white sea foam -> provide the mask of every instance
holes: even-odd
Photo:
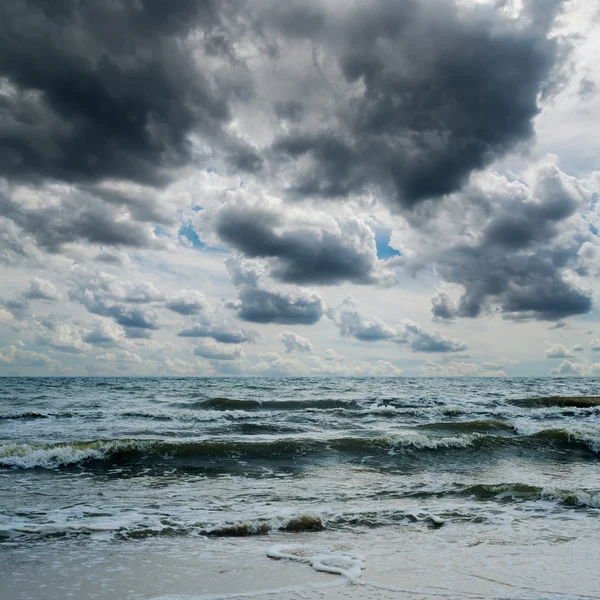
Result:
[[[478,433],[455,436],[428,436],[420,433],[407,432],[387,435],[384,439],[391,447],[390,454],[393,454],[395,449],[400,448],[426,449],[465,448],[473,446],[475,442],[484,436]]]
[[[84,447],[79,447],[69,444],[46,447],[38,447],[27,444],[5,444],[0,446],[0,466],[22,468],[26,469],[38,467],[51,469],[66,465],[80,463],[86,460],[101,459],[105,457],[105,448],[100,445]]]
[[[267,557],[275,559],[284,559],[307,563],[316,571],[340,575],[354,582],[359,578],[363,569],[365,568],[364,557],[344,552],[335,551],[330,548],[316,548],[301,544],[282,544],[273,546],[267,550]]]

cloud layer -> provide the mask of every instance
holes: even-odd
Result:
[[[332,0],[130,2],[40,2],[17,0],[0,6],[0,344],[0,374],[349,375],[497,375],[512,374],[593,375],[598,371],[592,357],[599,348],[595,302],[600,271],[600,169],[595,132],[600,71],[597,65],[598,22],[588,6],[556,0],[356,0],[343,6]]]

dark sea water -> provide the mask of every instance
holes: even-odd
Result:
[[[0,378],[0,556],[14,562],[22,553],[44,563],[50,555],[85,556],[91,561],[107,551],[162,548],[165,554],[193,545],[197,553],[240,549],[241,536],[247,549],[296,543],[327,543],[352,549],[361,544],[363,553],[384,561],[386,544],[406,544],[414,555],[438,547],[440,553],[464,539],[465,554],[472,544],[498,540],[487,555],[505,557],[540,543],[539,553],[557,544],[572,544],[561,557],[575,556],[578,550],[600,561],[600,460],[600,407],[547,399],[558,396],[594,396],[600,393],[599,379],[502,378],[394,379],[83,378]],[[32,591],[27,580],[38,580],[33,566],[11,582],[14,598],[60,597]],[[572,597],[594,597],[589,585]],[[128,597],[152,597],[150,591],[123,594]]]

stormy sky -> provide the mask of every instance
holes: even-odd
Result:
[[[15,0],[0,7],[0,375],[307,375],[408,376],[600,375],[600,284],[600,138],[596,132],[600,116],[600,2],[585,0],[251,0],[107,1],[79,0]]]

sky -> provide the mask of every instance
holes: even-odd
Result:
[[[600,376],[600,202],[600,62],[600,1],[594,0],[197,0],[161,1],[16,0],[0,4],[0,375],[319,376]]]

